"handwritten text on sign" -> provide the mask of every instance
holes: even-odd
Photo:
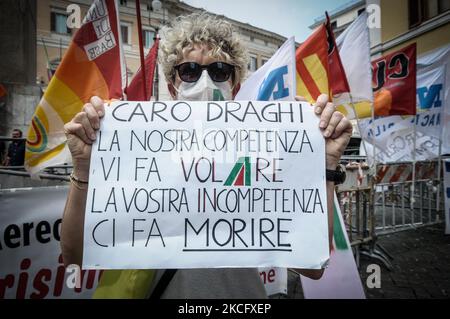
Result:
[[[236,267],[283,267],[320,268],[329,259],[325,181],[325,147],[323,137],[318,128],[318,119],[309,104],[297,102],[185,102],[181,101],[161,102],[120,102],[106,106],[106,113],[92,151],[84,233],[84,267],[106,269]]]

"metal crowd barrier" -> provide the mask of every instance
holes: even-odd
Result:
[[[375,220],[376,224],[375,231],[380,235],[389,233],[438,223],[443,221],[443,186],[442,171],[437,161],[422,161],[415,164],[414,183],[413,178],[414,163],[399,163],[387,165],[380,165],[377,170],[375,190]]]
[[[347,162],[347,179],[345,183],[337,187],[337,193],[349,239],[354,251],[356,260],[359,266],[359,256],[363,254],[379,260],[390,270],[392,256],[377,241],[377,237],[394,232],[435,224],[443,221],[443,183],[441,166],[438,161],[426,161],[414,163],[398,163],[386,165],[377,165],[376,170],[369,172],[369,167],[360,159]]]

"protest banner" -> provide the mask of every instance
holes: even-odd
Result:
[[[318,118],[309,104],[301,102],[270,102],[254,101],[196,102],[172,101],[168,102],[113,102],[107,108],[91,155],[90,180],[86,206],[83,265],[85,269],[136,269],[230,267],[288,267],[320,269],[327,263],[329,257],[327,209],[325,184],[325,141],[318,127]]]
[[[416,42],[404,48],[381,57],[372,61],[374,102],[375,116],[403,115],[416,115],[416,97],[415,93],[416,85]]]
[[[449,153],[448,131],[450,116],[448,116],[449,110],[449,88],[447,84],[450,79],[450,70],[447,65],[450,57],[450,46],[445,46],[419,57],[417,61],[417,87],[416,91],[417,111],[416,116],[392,116],[376,118],[372,125],[372,120],[360,120],[361,135],[367,142],[377,147],[376,162],[391,163],[399,161],[410,161],[414,158],[418,161],[434,159],[439,156],[439,140],[443,141],[441,154]],[[414,155],[414,134],[416,141],[416,146]]]
[[[93,270],[81,271],[77,288],[77,274],[72,270],[67,271],[62,262],[60,243],[60,236],[61,220],[68,191],[68,187],[42,187],[37,188],[4,190],[0,191],[0,229],[1,233],[0,242],[0,299],[16,299],[90,298],[98,282],[100,271]]]

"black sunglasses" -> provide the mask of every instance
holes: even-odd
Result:
[[[201,65],[195,62],[186,62],[175,66],[174,68],[178,71],[179,76],[182,81],[190,83],[198,81],[201,76],[203,70],[206,69],[209,75],[213,81],[218,82],[224,82],[228,80],[232,74],[234,76],[234,66],[230,64],[223,62],[214,62],[208,65]]]

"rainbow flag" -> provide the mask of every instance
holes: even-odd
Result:
[[[120,35],[117,2],[113,0],[95,0],[88,11],[81,27],[75,35],[56,72],[52,78],[36,110],[30,124],[27,137],[25,159],[25,167],[31,174],[35,174],[49,166],[70,162],[71,158],[66,142],[64,127],[92,96],[96,95],[104,99],[121,98],[126,82],[126,76]]]

